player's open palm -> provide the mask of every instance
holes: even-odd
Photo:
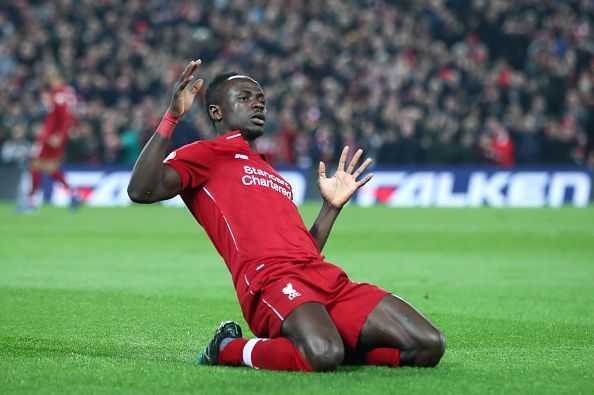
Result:
[[[195,98],[203,85],[203,79],[197,79],[194,83],[190,84],[193,79],[193,74],[201,64],[201,60],[197,60],[195,61],[191,61],[187,67],[181,74],[175,85],[172,99],[169,110],[174,117],[181,117],[190,109]]]
[[[367,168],[372,160],[368,157],[359,168],[355,169],[363,153],[361,149],[356,152],[345,171],[346,158],[350,147],[346,146],[343,150],[340,158],[337,170],[334,176],[330,178],[326,178],[326,171],[324,162],[320,162],[319,167],[319,172],[318,183],[322,197],[330,205],[338,209],[342,208],[359,188],[365,184],[373,177],[372,172],[359,180],[357,180],[360,176]]]

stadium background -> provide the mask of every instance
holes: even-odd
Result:
[[[207,81],[222,70],[237,70],[258,79],[267,95],[267,127],[258,149],[302,184],[304,200],[317,196],[312,168],[318,161],[335,162],[343,144],[362,149],[375,160],[377,177],[369,190],[354,199],[364,207],[379,202],[391,206],[587,206],[591,200],[594,159],[594,2],[589,0],[561,1],[456,0],[412,1],[212,1],[19,0],[0,3],[0,199],[14,199],[20,184],[24,185],[31,146],[47,111],[39,97],[45,89],[41,75],[52,67],[77,91],[80,125],[71,130],[66,160],[67,177],[82,191],[89,206],[128,205],[125,188],[129,170],[166,109],[174,79],[190,58],[202,58],[200,77]],[[246,389],[277,388],[270,381],[278,380],[310,388],[359,392],[358,379],[376,381],[375,391],[391,391],[394,372],[366,370],[318,379],[263,375],[245,378],[245,373],[224,370],[207,373],[184,366],[220,319],[239,317],[222,267],[211,269],[218,259],[183,213],[165,208],[86,208],[73,217],[60,208],[43,207],[35,216],[19,217],[12,213],[12,202],[0,205],[0,292],[3,311],[0,383],[10,391],[123,392],[201,391],[193,377],[231,394],[233,389],[217,372],[249,383]],[[398,371],[398,381],[409,391],[474,392],[587,392],[591,391],[593,246],[592,209],[528,210],[404,210],[352,207],[343,214],[326,252],[361,281],[373,281],[402,293],[445,328],[450,347],[439,373]],[[171,148],[214,135],[200,98],[176,130]],[[63,191],[45,181],[45,197],[57,206],[67,203]],[[173,250],[159,258],[163,234]],[[302,209],[308,222],[316,209],[307,204]],[[225,301],[222,311],[188,306],[219,306]],[[372,274],[363,269],[368,263],[378,268]],[[136,370],[158,377],[160,385]],[[160,328],[157,334],[137,325]],[[461,383],[469,376],[478,384]],[[180,225],[180,231],[163,230]]]
[[[81,164],[133,164],[143,144],[150,137],[168,104],[173,80],[188,60],[199,56],[204,62],[199,74],[207,81],[222,70],[236,70],[252,76],[266,89],[268,118],[266,133],[260,142],[260,150],[268,153],[276,165],[307,167],[319,160],[334,161],[343,144],[362,148],[380,164],[494,164],[507,167],[516,164],[594,164],[593,135],[594,77],[592,27],[593,7],[591,1],[474,1],[464,0],[407,2],[305,1],[249,1],[169,2],[160,0],[116,2],[83,0],[79,1],[17,1],[0,5],[0,71],[1,145],[24,134],[29,141],[39,130],[45,111],[39,99],[44,86],[40,77],[46,68],[55,66],[79,94],[81,126],[72,132],[67,162]],[[213,129],[198,104],[177,129],[173,143],[176,147],[199,138],[213,137]],[[3,162],[12,161],[6,153]]]
[[[252,76],[266,89],[268,113],[265,136],[259,140],[259,148],[276,166],[295,167],[303,172],[322,160],[334,163],[343,145],[362,149],[381,166],[476,165],[511,168],[515,165],[549,166],[542,171],[554,172],[553,166],[580,166],[582,171],[594,167],[594,76],[592,19],[593,7],[591,1],[500,1],[344,2],[218,1],[208,2],[118,1],[20,1],[0,6],[0,82],[4,88],[0,94],[0,140],[3,168],[3,197],[14,196],[14,181],[47,111],[39,97],[45,88],[40,77],[49,68],[56,68],[77,91],[80,125],[71,130],[66,162],[77,165],[130,167],[154,130],[168,104],[172,82],[189,58],[200,57],[205,61],[199,75],[207,81],[222,70],[236,70]],[[213,130],[198,102],[174,133],[172,149],[197,139],[213,137]],[[543,198],[519,205],[548,205],[551,176],[540,174],[541,181],[530,181],[525,189],[542,189]],[[562,203],[584,205],[570,196],[576,185],[567,186]],[[467,184],[464,175],[453,174],[455,186]],[[90,180],[78,186],[87,190],[96,186]],[[315,188],[307,188],[307,197],[315,196]],[[306,173],[307,185],[312,185],[312,177]]]

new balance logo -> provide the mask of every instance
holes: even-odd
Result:
[[[243,154],[235,154],[235,159],[241,159],[248,160],[248,156]]]
[[[288,283],[282,290],[283,294],[284,294],[288,296],[289,300],[292,300],[299,296],[301,296],[301,294],[294,289],[291,283]]]

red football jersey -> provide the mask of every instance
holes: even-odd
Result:
[[[309,262],[320,259],[320,249],[306,227],[294,203],[291,185],[269,165],[264,156],[253,152],[237,130],[207,141],[199,141],[180,148],[169,155],[163,162],[177,171],[182,181],[181,197],[195,218],[203,227],[227,265],[235,285],[246,270],[257,270],[261,267],[283,262]]]
[[[491,149],[494,155],[494,160],[497,165],[504,167],[511,167],[515,165],[514,148],[513,141],[507,135],[502,137],[494,137],[490,140]]]
[[[76,124],[78,121],[75,115],[76,96],[72,88],[65,84],[60,84],[51,90],[49,97],[50,101],[50,108],[45,120],[43,129],[39,137],[38,142],[44,145],[52,135],[56,134],[60,136],[61,140],[61,145],[65,146],[67,141],[67,136],[69,128]]]

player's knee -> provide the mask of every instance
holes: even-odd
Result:
[[[343,344],[341,339],[332,339],[316,338],[314,339],[309,339],[307,343],[304,347],[307,361],[314,371],[329,371],[334,370],[343,362],[345,353]]]
[[[425,367],[433,367],[437,365],[441,359],[445,352],[446,344],[445,337],[441,331],[436,329],[429,333],[426,339],[425,346],[425,353],[427,357],[425,360]]]

